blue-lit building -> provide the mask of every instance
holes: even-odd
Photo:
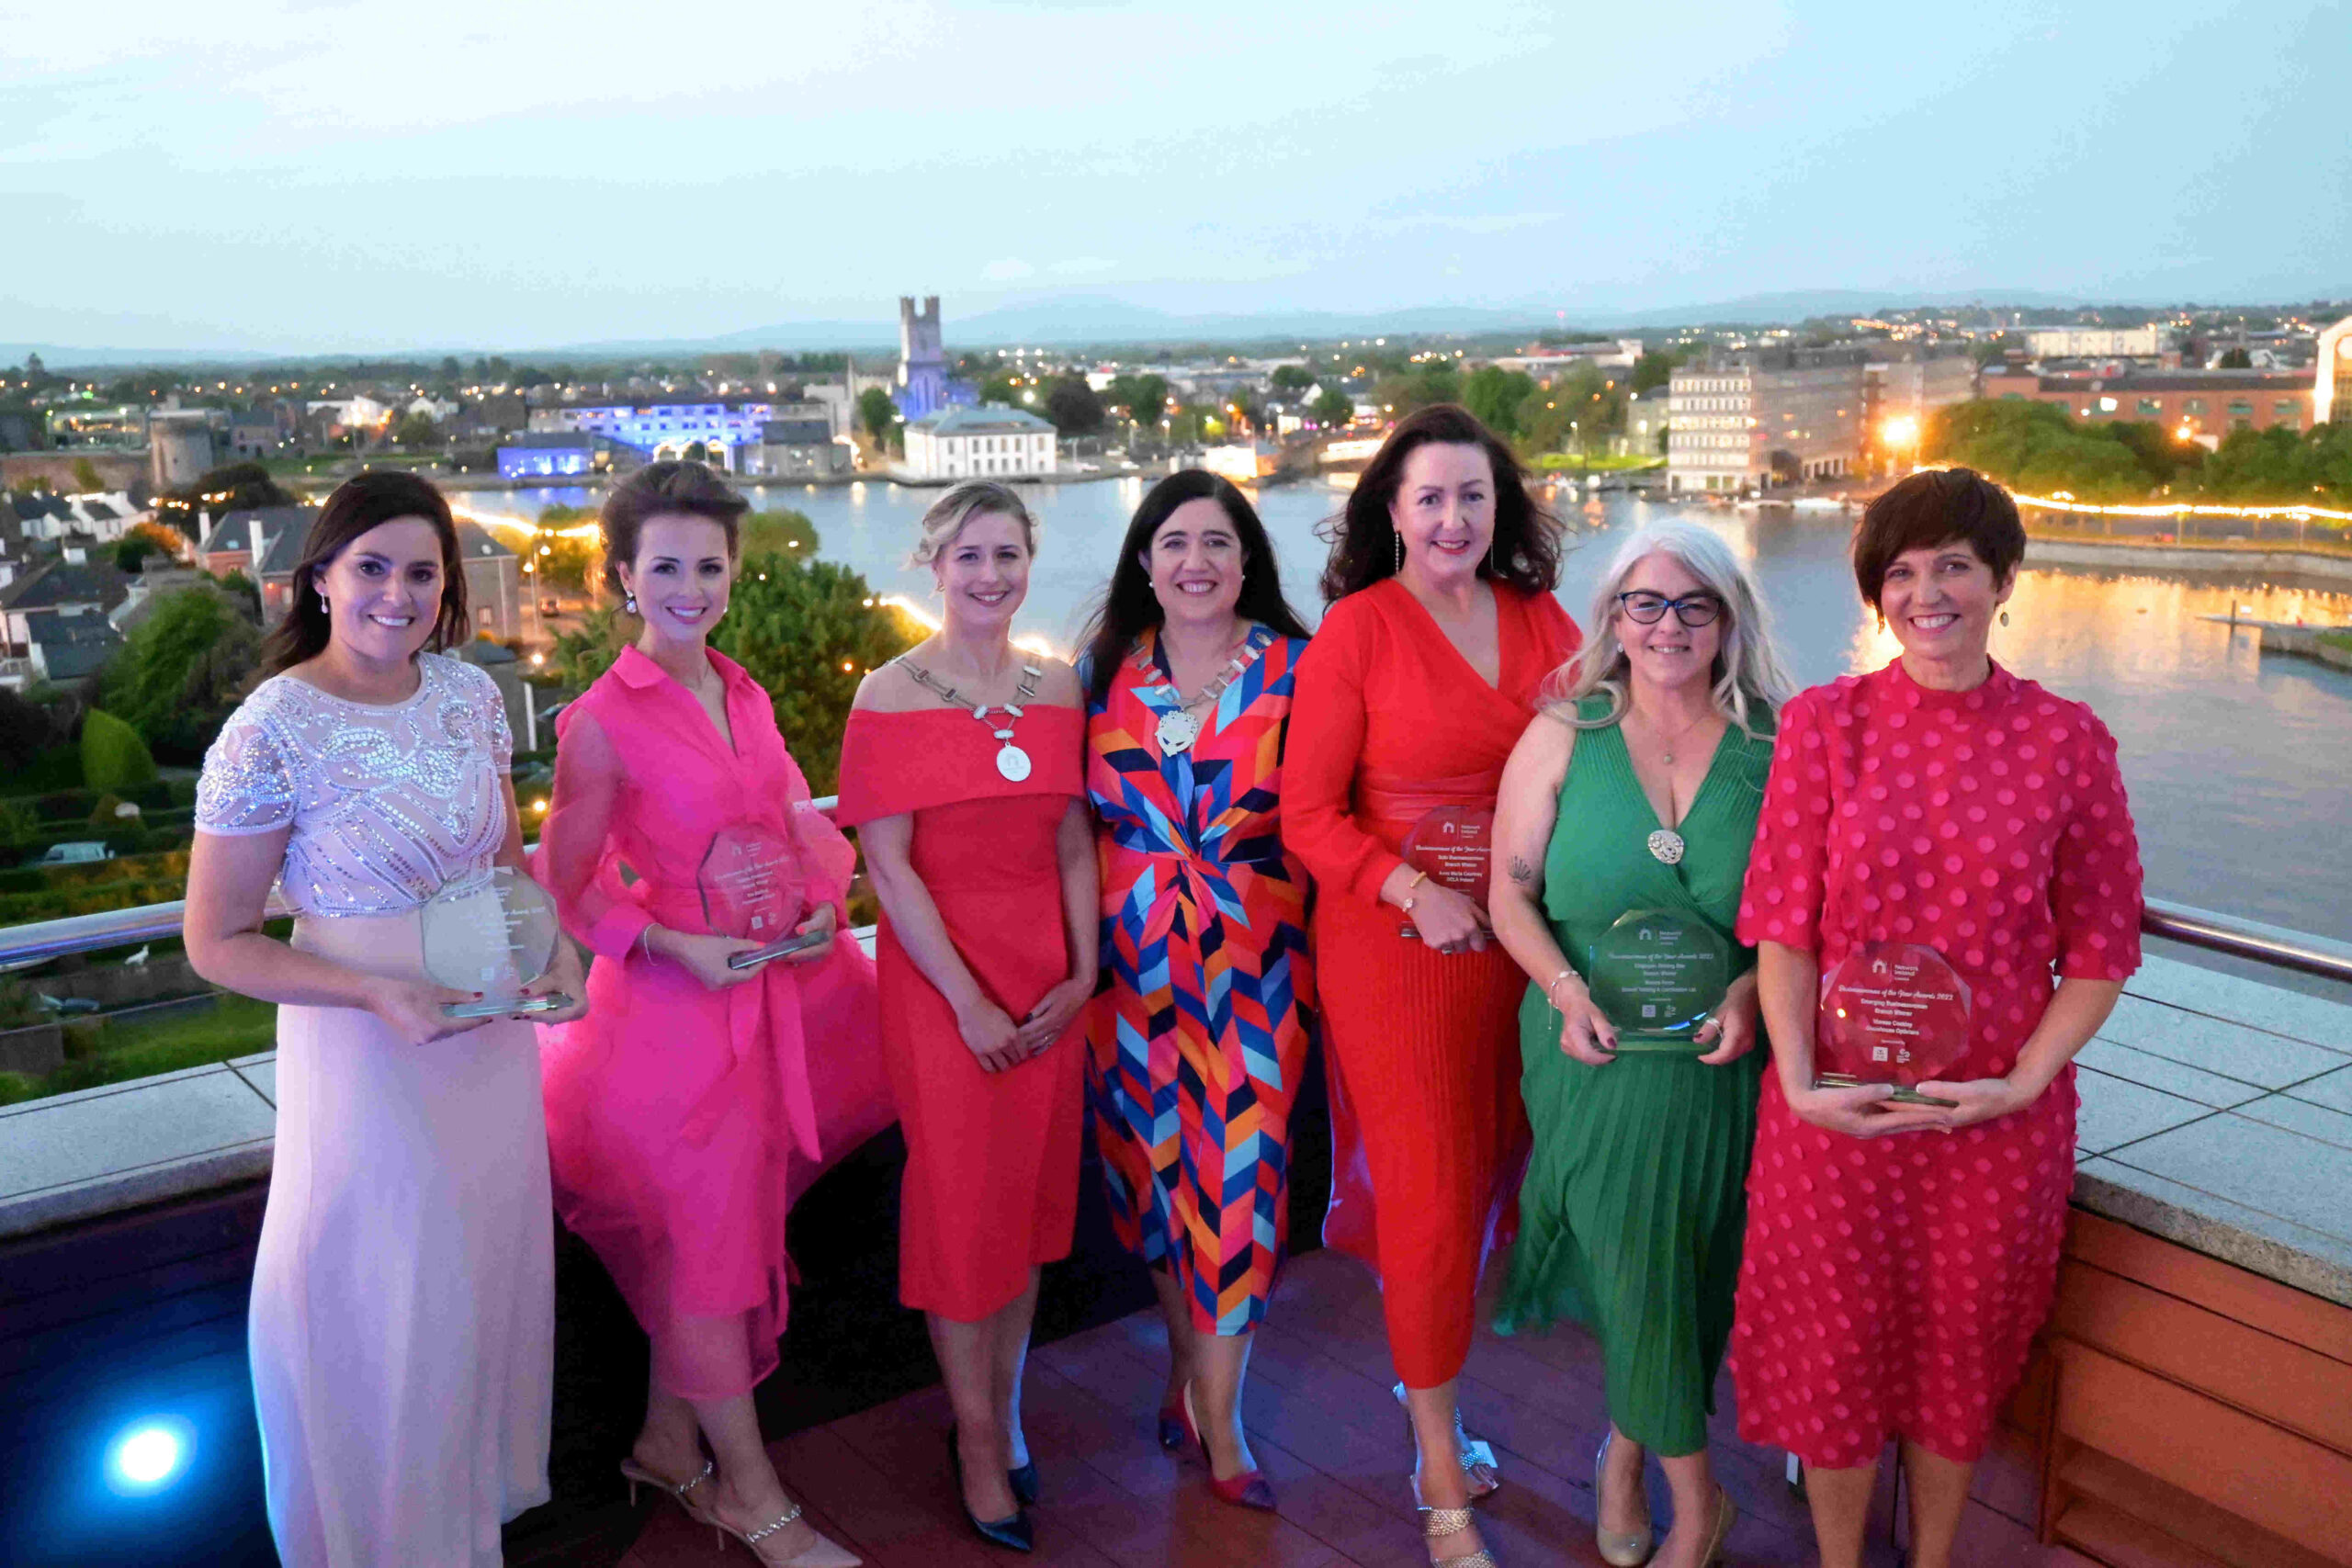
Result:
[[[648,461],[687,457],[691,447],[700,446],[703,459],[731,472],[741,469],[741,450],[761,446],[764,426],[778,415],[774,402],[733,400],[647,405],[571,406],[532,410],[529,420],[533,434],[598,435]]]
[[[571,477],[604,471],[610,467],[612,444],[587,434],[536,433],[506,436],[497,447],[497,463],[502,478],[514,479]]]

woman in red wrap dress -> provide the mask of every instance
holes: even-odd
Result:
[[[1994,618],[2010,596],[2027,541],[2009,496],[1971,471],[1915,474],[1871,504],[1854,538],[1859,588],[1904,648],[1894,664],[1803,693],[1784,707],[1742,900],[1737,938],[1759,947],[1759,994],[1777,1071],[1765,1077],[1748,1190],[1748,1223],[1730,1355],[1744,1439],[1783,1447],[1802,1458],[1825,1568],[1857,1568],[1880,1450],[1895,1436],[1911,1484],[1913,1568],[1946,1568],[1975,1463],[2050,1308],[2072,1186],[2076,1100],[2072,1058],[2105,1020],[2140,959],[2141,865],[2113,739],[2093,713],[2003,669],[1987,655]],[[1816,1021],[1823,980],[1866,942],[1931,946],[1968,988],[1964,1055],[1917,1090],[1947,1106],[1891,1101],[1889,1086],[1816,1088]]]
[[[1489,1564],[1466,1505],[1495,1485],[1491,1452],[1461,1434],[1454,1388],[1472,1339],[1478,1274],[1527,1145],[1516,1018],[1527,978],[1491,937],[1478,897],[1437,885],[1399,852],[1424,815],[1447,806],[1492,811],[1502,767],[1530,720],[1542,682],[1579,647],[1579,633],[1555,599],[1559,525],[1532,502],[1510,450],[1462,409],[1443,404],[1411,415],[1394,430],[1351,496],[1322,587],[1332,605],[1298,668],[1285,768],[1283,838],[1318,883],[1311,927],[1334,1077],[1335,1200],[1326,1238],[1372,1261],[1380,1273],[1390,1346],[1420,1457],[1416,1477],[1430,1551],[1440,1564]],[[1351,1140],[1360,1139],[1372,1214],[1351,1182]]]
[[[609,575],[642,626],[639,639],[559,719],[558,774],[537,862],[570,931],[594,950],[585,1020],[542,1031],[544,1089],[557,1205],[567,1224],[598,1253],[651,1341],[648,1413],[623,1474],[671,1493],[690,1515],[746,1540],[763,1562],[792,1568],[843,1568],[859,1561],[813,1531],[782,1491],[761,1438],[751,1390],[776,1368],[786,1308],[786,1218],[791,1193],[890,1120],[876,1037],[873,968],[840,919],[854,852],[819,812],[777,729],[769,695],[736,663],[706,646],[727,604],[741,500],[699,463],[660,463],[639,470],[609,496],[601,519]],[[810,911],[798,929],[824,939],[810,952],[737,970],[726,959],[763,942],[715,931],[700,890],[705,860],[721,829],[759,832],[778,848]]]

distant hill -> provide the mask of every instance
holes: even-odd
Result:
[[[949,296],[944,335],[951,348],[1210,343],[1266,343],[1380,335],[1475,334],[1560,328],[1635,331],[1690,325],[1770,325],[1903,309],[1967,306],[2062,309],[2088,303],[2079,297],[2029,290],[1976,290],[1927,294],[1857,289],[1828,289],[1758,294],[1713,303],[1635,310],[1577,302],[1529,300],[1492,307],[1443,306],[1355,312],[1284,310],[1181,314],[1101,294],[1067,294],[1020,299],[968,315],[957,315]],[[869,319],[785,321],[704,338],[593,340],[530,351],[495,345],[419,344],[406,355],[420,358],[498,352],[530,361],[615,359],[646,355],[749,350],[893,352],[898,339],[894,314]],[[308,352],[210,349],[140,350],[41,343],[0,343],[0,364],[17,364],[34,352],[54,369],[142,365],[276,363],[400,356],[393,351]]]

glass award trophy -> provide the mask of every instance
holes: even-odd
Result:
[[[1968,985],[1933,947],[1915,943],[1863,942],[1823,977],[1815,1050],[1816,1083],[1824,1088],[1894,1084],[1893,1100],[1950,1108],[1957,1103],[1917,1093],[1915,1085],[1942,1077],[1966,1053],[1971,1032],[1972,997]]]
[[[1695,915],[1657,909],[1631,911],[1620,917],[1589,950],[1588,985],[1595,1005],[1616,1029],[1619,1051],[1705,1051],[1693,1038],[1723,1001],[1730,982],[1731,947],[1715,929]]]
[[[808,917],[807,901],[797,846],[779,831],[756,824],[735,824],[716,833],[697,871],[697,887],[706,921],[712,933],[757,942],[762,945],[729,956],[729,967],[741,970],[829,942],[827,934],[796,935],[796,928]]]
[[[452,884],[422,908],[423,965],[429,978],[448,988],[482,993],[479,1000],[444,1005],[444,1014],[454,1019],[487,1018],[555,1010],[571,1007],[573,999],[559,993],[526,997],[525,988],[545,975],[552,964],[560,933],[556,909],[548,894],[532,878],[511,867],[496,866],[481,875]]]
[[[1495,813],[1492,809],[1465,805],[1438,807],[1425,813],[1408,833],[1401,846],[1402,859],[1436,884],[1467,895],[1484,909],[1488,891]],[[1419,934],[1409,919],[1400,924],[1399,936],[1413,938]]]

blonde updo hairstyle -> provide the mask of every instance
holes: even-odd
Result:
[[[1033,558],[1036,555],[1037,525],[1033,514],[1012,489],[995,481],[975,479],[959,482],[944,492],[922,515],[919,525],[920,536],[908,562],[912,567],[933,567],[972,517],[985,513],[1007,516],[1021,525],[1025,547]]]
[[[1685,522],[1666,522],[1638,531],[1620,547],[1598,588],[1587,620],[1588,638],[1581,649],[1548,679],[1542,695],[1546,711],[1576,728],[1598,728],[1619,722],[1630,703],[1628,659],[1617,630],[1617,596],[1634,567],[1648,555],[1662,553],[1673,558],[1721,603],[1719,649],[1712,671],[1713,704],[1725,719],[1754,739],[1758,717],[1774,717],[1795,690],[1774,635],[1770,615],[1750,577],[1729,547],[1713,532]],[[1607,711],[1593,718],[1579,717],[1578,704],[1593,694],[1608,698]]]

